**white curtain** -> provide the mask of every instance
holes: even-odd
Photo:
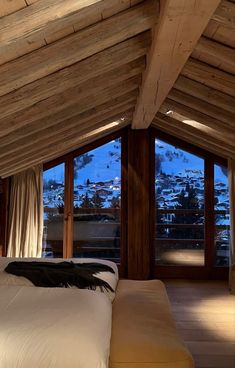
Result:
[[[229,179],[230,201],[230,224],[231,228],[230,243],[231,244],[230,249],[230,265],[229,280],[229,284],[230,290],[232,294],[235,294],[235,160],[229,160],[229,166],[228,164],[229,172]]]
[[[41,165],[27,170],[12,177],[11,186],[9,218],[9,239],[7,257],[41,257],[42,249],[43,221],[43,192],[42,167]]]

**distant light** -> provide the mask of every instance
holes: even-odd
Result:
[[[123,117],[119,120],[124,121],[126,119]]]

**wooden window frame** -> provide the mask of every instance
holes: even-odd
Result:
[[[121,149],[121,210],[120,255],[120,263],[118,266],[121,277],[125,277],[127,273],[127,195],[127,144],[128,128],[124,128],[116,132],[112,133],[93,142],[83,146],[67,154],[53,160],[43,165],[43,171],[45,171],[63,163],[65,164],[64,209],[63,250],[63,258],[71,258],[73,255],[73,191],[74,175],[73,160],[77,157],[101,146],[117,138],[121,138],[122,142]]]
[[[152,277],[163,278],[180,278],[203,279],[228,279],[228,267],[219,267],[214,265],[215,257],[215,240],[214,236],[215,232],[214,197],[214,165],[217,164],[227,167],[228,165],[227,160],[185,141],[172,136],[156,128],[151,127],[151,140],[150,144],[152,148],[151,159],[152,164],[150,177],[151,183],[151,193],[152,199],[151,204],[152,229],[151,233],[152,255],[151,271]],[[199,266],[181,265],[179,266],[175,265],[170,266],[158,265],[155,264],[155,251],[154,247],[155,227],[156,222],[155,207],[155,140],[157,138],[195,155],[203,159],[205,164],[204,168],[205,182],[205,262],[205,266]]]

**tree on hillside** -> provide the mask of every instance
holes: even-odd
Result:
[[[97,191],[96,191],[92,197],[91,200],[91,202],[94,208],[103,208],[104,200],[99,194]]]
[[[202,217],[200,213],[194,212],[187,212],[187,210],[199,210],[200,208],[196,189],[191,186],[187,183],[185,190],[183,189],[178,196],[178,203],[175,208],[185,210],[185,212],[181,213],[176,213],[172,223],[176,224],[198,224],[202,222]],[[197,228],[193,229],[190,227],[185,227],[177,227],[172,229],[170,233],[170,237],[174,238],[189,239],[203,239],[204,235],[203,228]]]
[[[87,193],[86,193],[80,205],[80,208],[92,208],[94,207],[92,202]]]

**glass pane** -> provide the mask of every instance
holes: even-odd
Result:
[[[42,257],[63,257],[63,237],[64,215],[64,172],[65,170],[64,163],[63,163],[43,172],[43,194],[44,216],[43,246]]]
[[[205,245],[204,234],[204,160],[199,157],[156,138],[155,143],[155,182],[156,204],[156,223],[155,250],[155,260],[157,264],[166,265],[192,265],[199,266],[204,265],[204,249]]]
[[[121,139],[119,138],[86,153],[74,159],[74,224],[73,257],[91,257],[109,259],[120,262],[120,235],[121,191]]]
[[[216,229],[215,238],[216,258],[215,262],[216,266],[229,266],[229,252],[230,230],[229,203],[229,192],[228,183],[227,170],[224,166],[214,165],[214,184],[215,200],[214,204],[215,212],[215,221]]]

